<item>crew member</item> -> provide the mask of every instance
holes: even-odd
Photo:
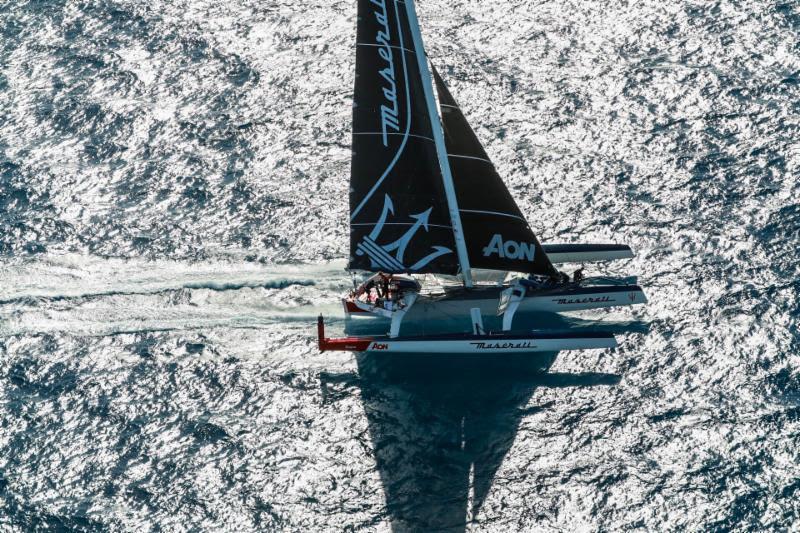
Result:
[[[364,285],[362,289],[364,295],[366,295],[366,299],[371,302],[374,301],[373,292],[376,288],[376,284],[374,278],[370,278]]]
[[[388,299],[390,296],[389,292],[391,277],[391,275],[385,275],[381,272],[382,288],[382,297]]]
[[[563,272],[558,271],[555,273],[550,275],[549,281],[554,285],[557,285],[569,283],[570,279],[569,275]]]

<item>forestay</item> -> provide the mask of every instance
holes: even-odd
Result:
[[[423,83],[405,4],[395,0],[359,0],[353,123],[353,147],[350,198],[350,220],[351,254],[348,268],[395,273],[409,272],[455,274],[459,271],[458,256],[438,159],[431,121],[425,98]]]
[[[514,200],[440,75],[434,67],[433,72],[438,93],[449,163],[453,178],[470,263],[473,268],[511,271],[550,275],[557,272],[553,266]]]

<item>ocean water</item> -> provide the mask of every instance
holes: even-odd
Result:
[[[636,2],[425,0],[418,8],[429,55],[442,72],[533,227],[545,242],[621,242],[636,249],[636,259],[586,269],[593,275],[636,276],[650,299],[649,305],[560,318],[567,323],[609,326],[619,333],[620,348],[500,360],[441,359],[380,360],[315,350],[315,317],[322,311],[335,332],[344,328],[338,297],[348,288],[346,210],[356,2],[260,0],[0,0],[0,531],[158,531],[785,531],[800,528],[800,268],[800,3],[774,0],[644,0]]]

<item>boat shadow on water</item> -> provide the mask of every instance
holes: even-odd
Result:
[[[473,355],[414,355],[360,354],[357,358],[362,400],[368,421],[370,436],[386,499],[386,512],[394,531],[464,531],[472,517],[476,516],[488,494],[497,471],[515,439],[521,419],[548,408],[552,402],[529,407],[530,400],[537,387],[582,387],[615,385],[621,380],[619,375],[589,372],[577,374],[547,373],[558,353],[539,353],[532,355],[510,355],[492,358]]]

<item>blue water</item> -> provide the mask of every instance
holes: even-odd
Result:
[[[650,300],[649,305],[551,320],[573,326],[611,325],[622,343],[617,349],[501,359],[372,359],[315,350],[315,316],[324,312],[333,332],[344,329],[338,297],[348,288],[346,208],[355,20],[354,1],[151,0],[19,0],[0,3],[0,530],[229,531],[662,531],[793,530],[800,519],[800,374],[798,251],[800,244],[800,5],[796,2],[663,0],[634,2],[428,0],[418,7],[428,49],[535,230],[545,242],[621,242],[636,249],[636,259],[586,268],[589,275],[637,276]]]

